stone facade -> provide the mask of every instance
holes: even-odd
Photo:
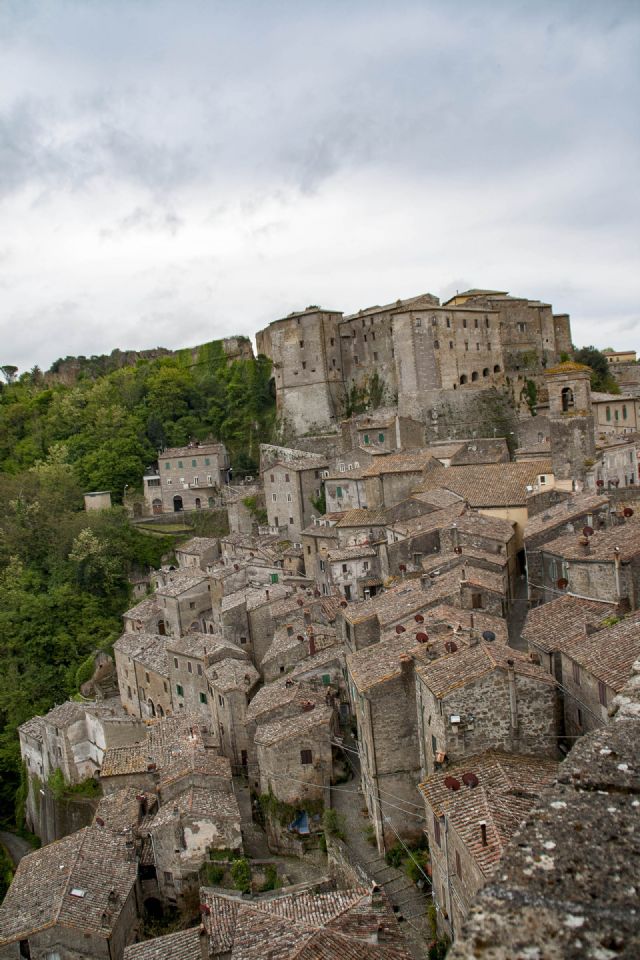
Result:
[[[280,532],[285,538],[300,542],[302,530],[321,512],[312,504],[312,498],[320,498],[326,462],[322,457],[307,454],[304,459],[283,463],[272,464],[264,474],[265,499],[269,525],[272,530]]]
[[[229,481],[229,457],[223,444],[207,442],[162,451],[158,455],[158,470],[143,476],[145,498],[149,512],[153,514],[177,512],[217,506],[221,488]]]

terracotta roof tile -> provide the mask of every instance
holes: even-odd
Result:
[[[443,467],[439,465],[428,467],[425,479],[418,492],[443,487],[459,495],[473,507],[526,506],[527,486],[534,484],[540,475],[552,475],[552,465],[550,459],[542,459],[522,462]]]
[[[497,670],[507,671],[510,660],[516,674],[529,677],[544,684],[555,685],[555,680],[543,667],[533,663],[527,654],[499,644],[482,642],[474,646],[446,655],[429,664],[417,668],[417,672],[434,696],[440,699],[452,691],[463,687]]]

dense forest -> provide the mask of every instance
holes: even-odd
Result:
[[[94,650],[108,648],[120,633],[122,613],[130,603],[128,573],[157,566],[172,542],[145,536],[131,525],[122,506],[102,513],[84,513],[82,494],[85,490],[110,489],[117,505],[126,485],[140,489],[142,475],[160,448],[211,436],[226,443],[237,476],[257,470],[260,442],[274,436],[275,402],[270,388],[271,364],[266,358],[226,360],[220,342],[201,347],[195,363],[191,351],[119,369],[102,376],[87,376],[72,386],[47,386],[37,369],[3,385],[0,391],[0,690],[0,820],[13,821],[16,795],[20,795],[20,758],[16,727],[36,713],[42,713],[78,691],[78,673]]]

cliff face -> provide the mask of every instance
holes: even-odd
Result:
[[[202,348],[210,344],[203,344],[174,351],[163,347],[158,347],[140,351],[115,349],[109,354],[87,357],[83,356],[69,357],[57,360],[44,375],[44,382],[50,385],[57,384],[73,386],[81,379],[94,379],[127,366],[134,366],[140,361],[150,361],[163,357],[171,357],[179,354],[190,358],[195,363]],[[223,351],[229,361],[240,359],[249,359],[253,357],[253,351],[250,339],[241,335],[210,342],[221,343]]]

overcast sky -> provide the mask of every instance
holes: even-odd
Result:
[[[504,0],[362,0],[0,0],[0,362],[47,368],[59,355],[104,353],[117,348],[177,347],[237,333],[251,334],[275,318],[312,303],[347,311],[428,291],[442,297],[471,286],[496,288],[551,302],[558,312],[570,312],[575,343],[640,348],[640,192],[640,2],[619,0]]]

